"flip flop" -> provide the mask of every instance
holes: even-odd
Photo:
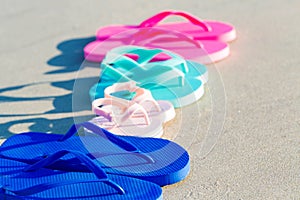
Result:
[[[97,30],[96,36],[97,40],[104,40],[112,36],[121,32],[133,29],[148,28],[150,27],[153,28],[157,27],[169,30],[174,30],[182,33],[196,40],[218,40],[224,42],[229,42],[236,39],[236,32],[234,26],[225,22],[208,20],[202,20],[186,12],[170,10],[171,11],[163,11],[145,20],[138,25],[114,25],[103,27]],[[183,18],[187,20],[187,22],[174,22],[162,24],[158,23],[170,16],[178,16]]]
[[[50,200],[67,199],[73,200],[77,199],[88,200],[110,200],[153,199],[153,200],[162,199],[162,189],[157,185],[153,183],[129,177],[106,174],[98,163],[92,160],[88,156],[76,151],[71,151],[63,150],[50,155],[42,160],[32,165],[29,165],[21,162],[0,158],[0,172],[1,176],[0,181],[0,199],[20,200],[21,199],[31,200],[40,199]],[[58,160],[67,154],[71,154],[88,168],[91,172],[69,172],[44,168]]]
[[[55,134],[50,134],[35,132],[24,133],[12,136],[4,142],[0,148],[0,157],[6,158],[30,164],[32,164],[58,151],[62,150],[79,151],[93,159],[96,159],[103,164],[101,165],[103,169],[106,173],[116,175],[127,176],[153,182],[161,186],[172,184],[181,181],[188,175],[190,168],[189,155],[182,147],[173,142],[167,140],[155,138],[146,138],[127,136],[117,136],[89,122],[85,122],[77,125],[73,125],[65,135]],[[85,165],[80,162],[71,155],[66,155],[48,167],[48,168],[68,171],[89,171]],[[83,127],[93,132],[93,133],[86,132],[84,136],[79,137],[75,135],[80,127]]]
[[[117,98],[100,98],[93,101],[92,105],[94,113],[100,116],[93,119],[89,121],[115,134],[120,135],[134,136],[143,137],[156,137],[158,138],[162,136],[163,132],[162,120],[162,116],[156,115],[150,116],[143,106],[133,101],[128,101],[123,99]]]
[[[98,116],[89,121],[115,134],[122,135],[144,137],[161,137],[163,133],[163,123],[167,122],[174,118],[176,113],[172,104],[167,101],[156,101],[152,96],[150,91],[136,86],[136,82],[130,81],[132,82],[116,83],[106,88],[104,92],[106,97],[104,98],[97,99],[93,101],[92,106],[94,113],[98,115]]]
[[[129,45],[133,45],[146,47],[151,48],[160,48],[172,51],[182,56],[186,59],[196,61],[205,64],[207,64],[219,61],[229,56],[230,52],[229,47],[227,43],[221,41],[209,40],[205,40],[197,41],[179,32],[158,28],[139,28],[137,29],[132,29],[115,34],[108,38],[94,41],[88,44],[84,47],[84,51],[85,59],[92,62],[101,62],[105,56],[108,51],[112,49],[120,46]],[[153,61],[158,61],[167,60],[169,57],[163,54],[160,54],[153,57]],[[133,59],[137,59],[137,57],[130,55],[126,55]]]
[[[204,65],[194,62],[185,60],[177,54],[166,50],[158,49],[147,49],[142,47],[130,46],[121,46],[123,47],[116,48],[110,51],[106,56],[101,65],[102,71],[100,82],[93,86],[90,90],[90,96],[91,100],[104,97],[104,89],[109,86],[117,82],[121,82],[134,81],[140,87],[149,89],[156,100],[166,100],[171,102],[176,107],[181,107],[192,103],[200,99],[204,92],[203,85],[207,80],[207,70]],[[170,59],[163,61],[158,61],[150,62],[153,57],[160,53],[164,53],[171,57]],[[135,61],[124,55],[130,53],[139,55],[139,59]]]
[[[111,86],[108,87],[104,90],[105,98],[113,98],[127,102],[129,104],[128,100],[129,101],[133,101],[141,105],[145,109],[149,116],[157,116],[159,115],[161,119],[164,123],[169,121],[173,119],[174,118],[176,114],[173,106],[169,101],[165,101],[161,100],[156,101],[149,90],[136,86],[136,82],[130,81],[131,82],[116,83]]]

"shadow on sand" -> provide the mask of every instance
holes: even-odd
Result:
[[[82,78],[59,81],[48,82],[51,86],[69,91],[69,93],[62,95],[58,95],[54,94],[49,96],[31,97],[15,97],[1,94],[8,92],[12,92],[22,90],[30,86],[42,84],[46,82],[36,83],[30,83],[22,85],[3,88],[0,88],[0,103],[16,102],[20,103],[27,102],[34,102],[44,100],[48,100],[52,101],[54,109],[39,113],[30,114],[30,118],[28,119],[29,114],[0,114],[1,118],[13,117],[20,118],[26,116],[26,119],[19,119],[0,124],[0,139],[7,138],[14,134],[10,129],[13,126],[17,124],[30,123],[29,130],[39,132],[48,132],[63,133],[76,121],[85,121],[91,118],[93,116],[84,116],[78,117],[74,115],[72,117],[49,119],[44,117],[43,115],[52,115],[64,113],[69,113],[90,110],[91,106],[88,92],[91,86],[98,81],[98,76],[93,76],[95,77]],[[57,47],[62,53],[48,60],[47,64],[56,68],[44,74],[59,74],[75,72],[84,68],[85,67],[84,62],[83,47],[87,44],[95,39],[95,37],[89,37],[85,38],[77,38],[64,41],[58,44]],[[76,80],[76,85],[80,85],[80,91],[75,91],[81,93],[76,95],[76,102],[77,104],[75,110],[72,104],[73,100],[73,87]],[[91,63],[87,66],[98,67],[98,64]]]

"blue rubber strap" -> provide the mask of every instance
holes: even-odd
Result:
[[[125,194],[125,193],[124,189],[114,182],[110,180],[106,179],[97,179],[95,180],[74,180],[58,182],[50,183],[39,184],[34,186],[19,190],[12,190],[8,188],[2,186],[2,188],[0,185],[0,189],[4,190],[4,192],[7,191],[13,193],[18,196],[27,196],[40,193],[41,192],[55,188],[64,186],[69,185],[71,185],[83,183],[97,183],[102,182],[112,187],[113,188],[121,195]]]
[[[99,181],[107,183],[107,182],[120,193],[124,194],[124,191],[121,186],[116,183],[115,183],[108,178],[107,174],[106,174],[98,163],[96,163],[83,153],[76,151],[62,150],[48,156],[48,157],[41,160],[34,164],[24,168],[23,171],[26,172],[35,171],[48,166],[57,161],[62,157],[66,155],[67,154],[72,154],[84,164],[89,170],[95,174]],[[45,186],[40,189],[41,191],[65,185],[72,184],[72,181],[66,181],[68,182],[56,183],[49,183],[45,184]],[[87,181],[81,180],[78,181],[82,182],[82,183]],[[34,188],[38,191],[39,191],[39,188]],[[74,184],[77,183],[75,180]]]
[[[154,163],[154,160],[148,155],[140,151],[139,149],[129,142],[124,140],[117,136],[102,128],[97,126],[92,123],[88,122],[85,122],[81,123],[72,125],[68,132],[59,139],[60,142],[64,141],[73,136],[76,134],[78,129],[82,127],[83,127],[107,139],[115,144],[121,148],[132,153],[136,153],[141,155],[136,155],[143,158],[148,162],[150,163]]]
[[[64,141],[68,139],[77,133],[77,130],[81,128],[85,128],[97,134],[107,138],[108,139],[113,142],[120,147],[127,151],[131,151],[135,152],[138,151],[137,147],[130,143],[121,139],[115,135],[98,126],[94,125],[93,123],[87,122],[82,122],[84,123],[75,124],[71,126],[71,127],[66,134],[59,139],[59,141]]]
[[[72,154],[79,160],[87,166],[90,170],[92,172],[96,175],[97,178],[101,179],[105,178],[106,179],[108,178],[106,174],[100,166],[100,165],[97,164],[87,156],[84,154],[78,151],[62,150],[55,153],[48,156],[48,157],[41,160],[32,165],[25,167],[23,171],[34,171],[42,168],[48,166],[57,161],[61,158],[67,154]]]

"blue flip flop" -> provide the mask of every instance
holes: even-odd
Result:
[[[167,100],[173,103],[174,107],[181,107],[192,103],[198,100],[204,93],[203,85],[208,79],[208,73],[206,67],[203,65],[195,62],[189,61],[174,53],[166,50],[158,49],[148,49],[143,47],[133,46],[123,46],[114,49],[107,53],[106,57],[101,64],[102,71],[100,81],[90,89],[90,96],[91,100],[99,98],[103,98],[105,88],[117,82],[135,81],[139,87],[149,89],[156,100]],[[154,57],[162,53],[168,55],[170,59],[162,61],[153,61]],[[129,54],[139,55],[137,61],[134,60],[127,56]]]
[[[86,200],[127,200],[138,199],[142,200],[146,199],[153,200],[162,199],[162,189],[156,184],[138,179],[122,176],[107,174],[102,169],[97,161],[93,161],[86,155],[76,151],[69,151],[63,150],[53,154],[46,158],[32,165],[29,165],[21,162],[0,158],[0,199],[18,200],[22,199],[31,200],[52,200],[64,199],[73,200],[77,199]],[[44,168],[50,164],[65,156],[67,154],[71,154],[83,163],[91,172],[69,172]]]
[[[161,186],[172,184],[181,181],[188,175],[190,168],[189,156],[186,150],[177,144],[168,140],[155,138],[145,138],[129,136],[117,136],[89,122],[84,123],[73,125],[65,135],[55,134],[50,134],[34,132],[24,133],[12,136],[4,142],[0,148],[0,156],[6,158],[32,164],[60,150],[66,150],[79,151],[87,155],[92,159],[96,159],[101,162],[105,173],[127,176],[141,179],[153,182]],[[58,161],[49,166],[48,168],[72,171],[89,171],[84,164],[81,163],[71,155],[62,158]],[[87,132],[82,136],[75,136],[80,126],[92,132]]]

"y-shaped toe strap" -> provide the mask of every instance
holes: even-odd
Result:
[[[169,80],[173,79],[178,78],[178,85],[182,86],[184,82],[183,80],[188,70],[187,64],[185,60],[179,56],[169,51],[158,49],[150,49],[134,46],[125,46],[116,48],[107,53],[106,57],[103,61],[101,65],[102,69],[103,69],[102,74],[118,82],[136,81],[138,85],[146,87],[147,85],[151,85],[152,88],[154,84],[155,85],[167,85]],[[156,61],[150,62],[156,55],[162,52],[172,57],[168,60],[162,61]],[[139,55],[139,59],[136,61],[126,56],[127,53],[131,54],[135,54]],[[170,85],[174,86],[174,83]]]
[[[87,129],[98,135],[108,139],[110,141],[121,148],[129,152],[133,153],[133,155],[135,155],[144,159],[149,163],[154,163],[154,160],[148,155],[144,153],[135,146],[129,142],[120,138],[119,136],[113,134],[106,130],[101,128],[94,124],[89,122],[82,122],[84,123],[75,124],[71,126],[71,127],[66,134],[61,137],[58,141],[62,142],[75,135],[76,134],[78,129],[82,127]]]
[[[126,44],[136,45],[141,46],[152,46],[156,44],[163,44],[164,48],[164,49],[168,49],[168,46],[166,46],[167,43],[171,43],[176,42],[176,43],[181,42],[185,42],[185,45],[190,44],[196,48],[199,49],[203,49],[204,47],[202,43],[179,32],[174,31],[165,29],[157,28],[151,28],[143,27],[141,28],[136,30],[136,32],[131,35],[132,36],[126,39]]]
[[[177,78],[178,80],[177,85],[181,86],[185,83],[183,82],[185,76],[183,72],[176,68],[171,68],[169,65],[165,66],[160,66],[156,63],[151,65],[152,67],[142,68],[136,65],[136,67],[129,70],[123,68],[127,66],[133,66],[125,64],[119,65],[115,63],[107,64],[103,62],[101,63],[102,70],[102,76],[106,76],[115,81],[116,82],[120,82],[135,81],[138,85],[143,86],[151,85],[151,87],[156,86],[161,84],[164,85],[168,85],[165,83],[169,80]],[[128,57],[124,59],[129,59]]]
[[[92,103],[92,109],[94,113],[100,116],[102,116],[106,118],[111,121],[115,122],[115,125],[121,124],[123,123],[130,118],[134,116],[134,114],[138,112],[142,114],[144,118],[146,126],[150,124],[150,120],[146,110],[140,105],[134,102],[128,101],[124,99],[116,98],[100,98],[95,100]],[[123,112],[117,115],[111,112],[109,112],[104,109],[107,105],[111,106],[115,106],[119,108],[119,109]]]
[[[174,68],[178,66],[180,70],[184,73],[188,73],[188,68],[185,60],[179,55],[170,51],[161,49],[151,49],[143,47],[131,45],[126,45],[128,46],[123,46],[115,48],[107,52],[105,59],[102,62],[108,64],[121,65],[119,66],[125,69],[131,69],[138,66],[146,68],[150,68],[146,65],[151,64],[155,64],[161,66],[170,66]],[[152,59],[160,53],[163,53],[171,57],[169,59],[161,61],[156,61],[150,62]],[[138,55],[138,59],[136,61],[125,55],[127,54],[134,54]],[[126,63],[131,65],[122,65]]]
[[[160,106],[157,102],[153,97],[150,91],[146,89],[139,87],[136,84],[136,82],[132,81],[128,82],[126,82],[116,83],[106,88],[105,87],[104,93],[105,97],[113,99],[119,99],[127,102],[132,101],[136,102],[141,105],[145,102],[150,102],[155,108],[157,112],[160,112],[161,110]],[[126,91],[126,90],[130,92],[135,94],[130,100],[126,99],[121,99],[123,98],[119,96],[115,96],[115,94],[120,94],[118,93],[122,91]]]
[[[2,186],[2,190],[8,191],[13,193],[19,196],[27,196],[35,194],[51,189],[64,186],[82,183],[97,183],[102,182],[113,188],[121,195],[125,194],[124,189],[120,185],[109,179],[107,175],[103,170],[98,163],[96,163],[87,156],[81,152],[75,151],[62,150],[55,153],[34,164],[24,168],[23,171],[26,172],[36,171],[42,168],[46,167],[59,160],[59,159],[67,154],[72,154],[83,163],[86,165],[89,170],[95,174],[96,178],[92,180],[84,180],[80,179],[68,180],[62,180],[59,182],[50,182],[37,185],[23,189],[19,190],[12,190],[8,188]]]
[[[196,17],[188,13],[181,11],[163,11],[143,21],[139,26],[140,28],[149,27],[153,27],[157,25],[160,22],[167,17],[172,16],[178,16],[182,17],[186,19],[191,23],[202,28],[205,31],[211,31],[211,27],[207,24]]]
[[[13,190],[8,187],[2,186],[0,184],[0,190],[2,190],[5,192],[10,192],[18,196],[28,196],[36,194],[43,192],[47,190],[53,189],[59,187],[70,185],[85,183],[97,183],[101,182],[105,183],[113,188],[121,195],[125,194],[125,192],[122,187],[117,184],[111,180],[104,180],[97,179],[93,180],[78,180],[62,181],[58,182],[48,183],[39,184],[34,186],[19,190]]]

